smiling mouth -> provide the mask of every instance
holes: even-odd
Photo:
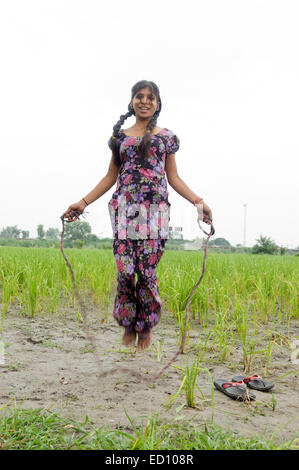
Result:
[[[151,108],[142,107],[139,107],[140,110],[145,110],[143,111],[148,110]]]

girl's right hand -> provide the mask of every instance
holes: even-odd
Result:
[[[197,204],[196,205],[198,213],[200,220],[204,220],[202,221],[204,222],[211,225],[213,219],[212,212],[208,205],[202,200],[202,201]]]
[[[214,235],[215,231],[213,224],[213,219],[212,212],[208,205],[202,200],[200,203],[196,204],[198,215],[198,224],[200,219],[201,220],[211,226],[210,233],[206,232],[202,229],[206,235],[210,235],[208,236]]]
[[[86,206],[85,202],[82,200],[79,201],[70,205],[66,212],[63,215],[64,218],[69,220],[70,221],[76,221],[74,220],[78,219],[79,215],[83,213]],[[77,214],[75,213],[76,211],[77,213]]]

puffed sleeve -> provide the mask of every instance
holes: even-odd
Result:
[[[108,141],[108,145],[111,150],[112,150],[112,145],[111,147],[112,140],[112,136],[111,136]]]
[[[180,141],[178,137],[178,136],[171,132],[167,140],[166,149],[167,156],[176,153],[180,146]]]

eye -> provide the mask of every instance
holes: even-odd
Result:
[[[149,95],[148,97],[152,102],[155,98],[155,96],[153,95]],[[142,99],[143,95],[141,94],[137,94],[139,95],[136,95],[137,100],[138,99]]]

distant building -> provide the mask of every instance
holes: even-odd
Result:
[[[191,242],[188,242],[184,243],[184,250],[200,250],[203,245],[203,241],[201,240],[203,239],[197,238]]]
[[[169,238],[172,239],[183,239],[183,227],[174,227],[170,226],[169,229]]]

